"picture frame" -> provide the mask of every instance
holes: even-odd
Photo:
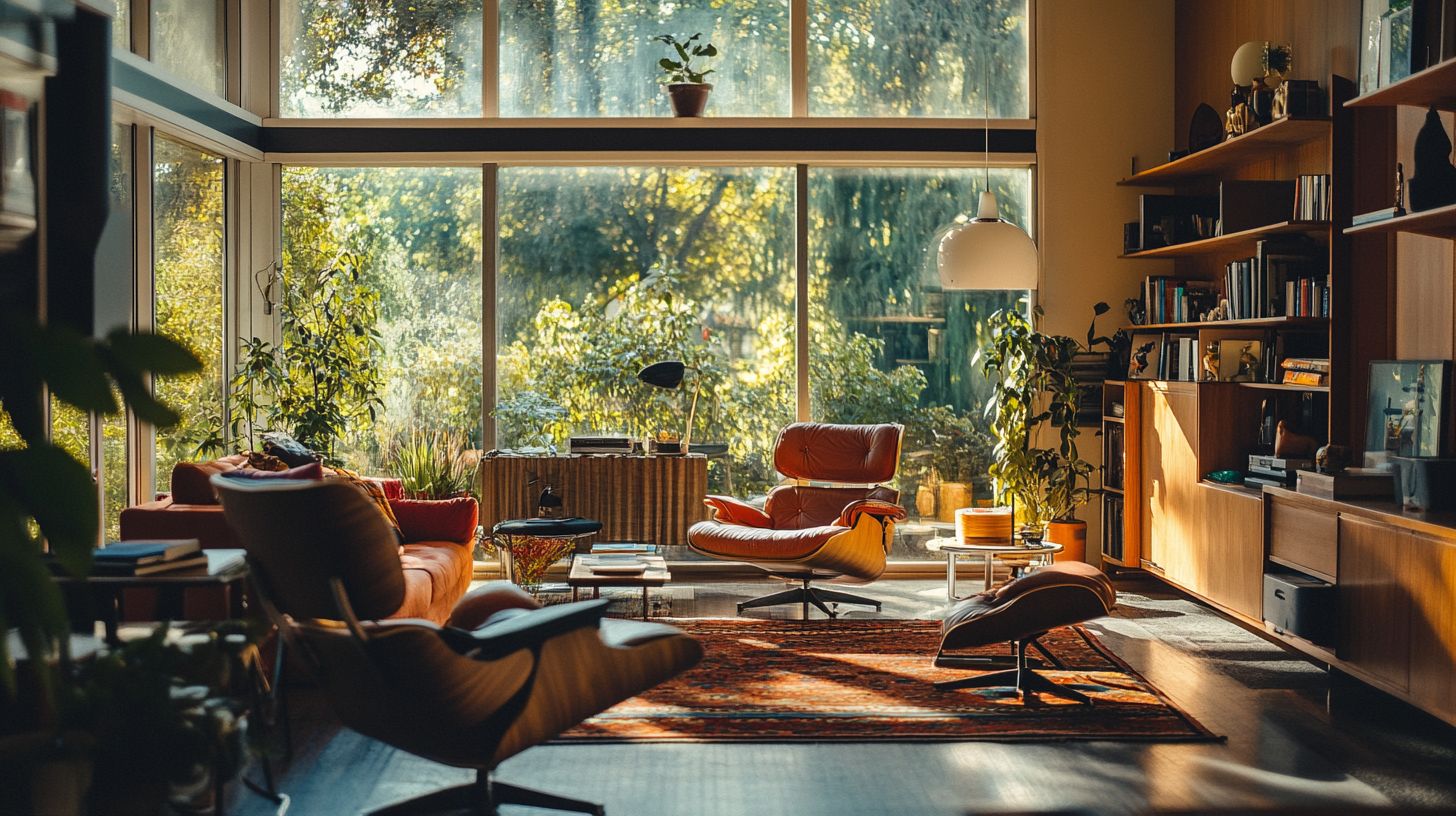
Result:
[[[1440,456],[1444,441],[1451,360],[1399,360],[1370,362],[1367,395],[1365,465],[1373,468],[1395,456],[1407,458],[1428,458]]]
[[[1163,339],[1162,334],[1134,334],[1130,350],[1131,354],[1127,378],[1139,380],[1154,380],[1158,378],[1159,364],[1161,358]]]
[[[1363,95],[1371,92],[1381,87],[1379,80],[1382,30],[1382,17],[1389,9],[1391,0],[1362,0],[1362,24],[1360,38],[1359,71],[1357,86],[1357,93]]]
[[[1260,382],[1263,368],[1263,341],[1256,339],[1220,339],[1219,344],[1218,371],[1217,380],[1227,382]]]

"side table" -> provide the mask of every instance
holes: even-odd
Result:
[[[947,563],[947,600],[956,601],[964,598],[956,595],[956,579],[957,557],[979,556],[984,564],[983,591],[990,590],[993,580],[993,569],[998,558],[1012,556],[1018,559],[1028,558],[1037,560],[1035,566],[1042,566],[1050,562],[1053,555],[1063,550],[1063,545],[1053,542],[1043,542],[1041,547],[1036,548],[1008,543],[982,544],[964,544],[955,538],[936,538],[924,542],[929,551],[945,553]]]
[[[203,550],[210,560],[208,565],[138,576],[95,575],[79,583],[67,575],[56,575],[55,580],[66,593],[84,605],[88,603],[93,611],[92,621],[99,617],[105,625],[106,641],[111,647],[121,644],[118,635],[120,601],[124,590],[142,588],[180,588],[220,586],[227,592],[230,618],[239,619],[245,617],[244,580],[248,574],[247,564],[236,557],[243,551],[232,549]]]
[[[577,601],[580,588],[591,587],[594,591],[593,598],[599,598],[601,587],[642,587],[642,617],[645,621],[650,615],[649,588],[664,586],[671,578],[664,558],[660,556],[638,555],[628,559],[617,556],[589,555],[578,555],[573,558],[567,582],[572,589],[572,600]],[[628,565],[642,564],[646,568],[639,572],[597,572],[593,569],[605,565]]]

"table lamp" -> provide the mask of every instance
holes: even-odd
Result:
[[[686,371],[698,369],[687,367],[683,361],[662,361],[645,366],[637,375],[638,379],[648,385],[669,390],[675,390],[681,387]],[[694,392],[685,432],[682,439],[682,452],[686,453],[689,448],[697,401],[701,383],[701,377],[696,377]]]

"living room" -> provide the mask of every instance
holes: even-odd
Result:
[[[1456,520],[1449,468],[1456,171],[1451,162],[1456,0],[1111,0],[772,0],[687,2],[291,0],[0,0],[0,99],[5,125],[0,192],[0,507],[0,618],[8,628],[0,706],[0,811],[24,813],[527,813],[541,807],[620,813],[1445,812],[1456,806]]]

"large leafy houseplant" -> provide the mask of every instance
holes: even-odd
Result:
[[[263,430],[283,430],[330,461],[336,461],[337,444],[355,422],[367,416],[372,422],[384,404],[379,395],[385,385],[379,366],[383,349],[376,329],[380,300],[377,291],[360,280],[360,258],[347,252],[323,270],[310,274],[286,277],[280,308],[281,341],[276,347],[259,337],[242,344],[238,370],[231,383],[234,405],[233,436],[246,439]]]
[[[1076,442],[1079,432],[1077,414],[1081,390],[1070,365],[1079,347],[1073,338],[1041,333],[1020,313],[1004,309],[989,319],[992,341],[982,360],[984,374],[995,382],[985,409],[995,441],[990,471],[999,503],[1015,502],[1018,521],[1029,527],[1044,528],[1049,522],[1066,519],[1091,498],[1088,480],[1093,467],[1079,456]],[[1038,320],[1043,313],[1038,306],[1033,316]]]

